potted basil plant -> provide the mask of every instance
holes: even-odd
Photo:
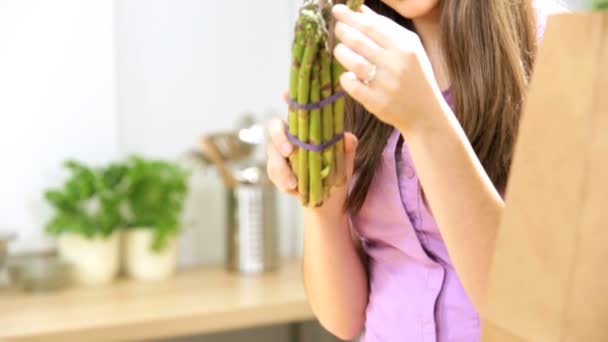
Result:
[[[137,157],[132,157],[128,162],[126,206],[126,222],[123,247],[124,269],[131,278],[142,280],[155,280],[168,278],[174,273],[177,262],[177,239],[181,226],[181,220],[182,210],[187,192],[187,173],[177,165],[170,162],[157,160],[147,160]]]
[[[54,210],[54,214],[46,226],[47,233],[58,238],[58,252],[61,258],[67,261],[74,266],[74,279],[77,283],[87,285],[100,285],[109,283],[115,278],[119,265],[119,228],[122,224],[120,209],[123,198],[120,189],[125,186],[126,166],[114,164],[104,168],[95,169],[75,161],[69,161],[64,164],[70,175],[61,188],[46,191],[44,196],[46,200]]]

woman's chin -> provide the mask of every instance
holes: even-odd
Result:
[[[413,20],[429,16],[437,9],[439,4],[439,0],[382,0],[384,3],[392,8],[402,16],[405,18]]]

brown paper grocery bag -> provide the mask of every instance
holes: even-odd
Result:
[[[483,342],[519,341],[550,342],[562,341],[583,342],[608,341],[608,13],[564,14],[551,17],[538,58],[522,120],[507,197],[506,205],[492,268],[488,307],[484,311]]]

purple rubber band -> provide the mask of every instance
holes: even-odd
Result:
[[[297,103],[297,101],[293,99],[288,99],[289,106],[296,109],[309,111],[313,110],[320,109],[338,100],[346,95],[346,91],[341,91],[333,95],[318,102],[304,105]]]
[[[337,134],[328,141],[320,145],[311,144],[300,141],[297,137],[293,136],[289,131],[286,131],[287,136],[291,143],[303,149],[313,152],[322,152],[326,149],[334,145],[338,142],[344,137],[344,133]]]

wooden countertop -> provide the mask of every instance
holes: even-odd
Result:
[[[0,293],[0,341],[100,341],[144,339],[188,335],[314,319],[307,303],[301,280],[301,267],[299,261],[290,261],[283,264],[278,272],[260,276],[240,276],[227,273],[220,266],[182,273],[167,281],[146,283],[121,280],[110,286],[93,288],[75,288],[56,293],[30,295],[21,293]]]

